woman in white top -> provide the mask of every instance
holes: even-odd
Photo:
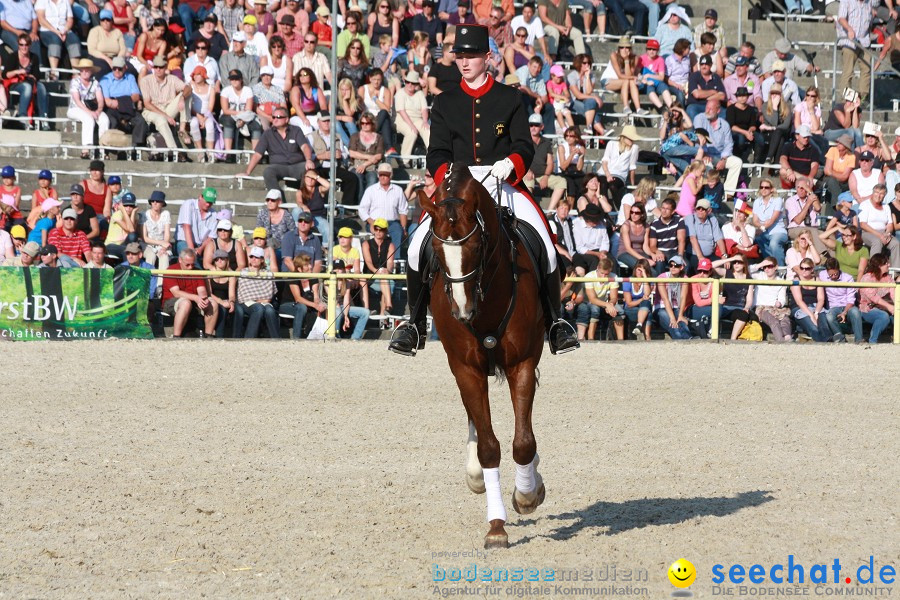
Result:
[[[849,179],[848,179],[849,193],[852,197],[854,204],[859,205],[871,198],[875,185],[884,182],[884,173],[879,169],[874,169],[874,156],[869,152],[863,152],[859,160],[860,166],[852,171]],[[852,208],[858,209],[858,205]],[[842,196],[848,193],[844,192]]]
[[[62,51],[62,46],[65,44],[70,61],[74,62],[81,56],[80,41],[72,30],[74,23],[74,18],[70,4],[67,0],[37,0],[34,7],[39,25],[39,35],[41,43],[47,48],[48,58],[51,70],[50,75],[50,80],[55,80],[59,77],[57,71]]]
[[[787,307],[786,286],[768,285],[753,285],[747,293],[754,295],[753,305],[759,320],[770,328],[776,341],[792,341],[792,327],[789,308]],[[759,271],[751,276],[756,280],[771,280],[778,279],[777,272],[777,260],[773,257],[768,257],[759,264]]]
[[[358,96],[365,108],[364,110],[375,115],[375,131],[381,134],[387,145],[393,147],[393,133],[391,129],[391,115],[394,103],[393,94],[384,84],[384,73],[379,69],[372,69],[368,74],[366,82],[358,90]]]
[[[166,206],[165,194],[157,190],[152,193],[149,200],[150,208],[144,213],[143,232],[143,239],[145,243],[144,258],[147,262],[161,269],[167,269],[169,265],[169,255],[171,234],[170,230],[171,218],[170,212],[162,209]]]
[[[558,166],[559,174],[567,180],[567,195],[574,197],[578,195],[584,174],[585,147],[577,128],[571,127],[565,130],[562,143],[558,143],[556,161]]]
[[[792,247],[788,249],[785,260],[787,267],[787,277],[796,278],[800,276],[799,264],[806,259],[812,260],[815,265],[820,264],[823,260],[821,256],[816,250],[812,240],[812,235],[808,229],[800,233],[796,239],[792,242]]]
[[[430,131],[427,100],[420,88],[420,77],[417,71],[410,69],[405,78],[405,85],[396,95],[396,106],[397,112],[396,123],[397,131],[404,136],[401,148],[401,155],[408,156],[412,153],[413,147],[417,137],[421,137],[427,149],[430,139]]]
[[[81,122],[81,146],[93,146],[95,126],[98,130],[98,136],[102,136],[109,128],[110,123],[108,117],[104,112],[104,98],[99,83],[93,75],[100,69],[89,58],[79,60],[76,66],[79,70],[79,75],[71,80],[69,106],[67,113],[67,117]],[[91,150],[83,150],[81,156],[84,159],[90,158]]]
[[[647,214],[647,222],[649,223],[660,216],[660,212],[655,197],[657,185],[656,181],[651,177],[643,177],[638,183],[634,191],[623,196],[621,200],[621,205],[617,217],[616,225],[621,226],[629,215],[628,208],[636,203],[642,204]]]
[[[292,77],[287,74],[293,74],[293,66],[292,59],[285,54],[285,42],[282,37],[278,35],[274,35],[269,42],[270,55],[260,57],[260,68],[267,66],[271,66],[274,72],[272,81],[272,85],[284,89],[285,96],[289,97],[292,81]]]
[[[215,86],[209,85],[207,81],[208,75],[206,68],[198,64],[190,75],[193,92],[190,104],[191,119],[190,124],[190,136],[193,141],[195,148],[199,150],[203,148],[201,137],[201,129],[204,130],[207,152],[200,155],[199,162],[215,162],[213,150],[215,142],[217,124],[211,111],[215,104],[216,94]]]
[[[759,247],[754,241],[756,234],[756,227],[747,223],[748,218],[752,213],[752,207],[746,202],[738,200],[733,213],[733,219],[722,227],[722,232],[726,247],[726,251],[729,255],[740,254],[750,258],[759,258]]]
[[[604,175],[601,179],[601,193],[609,198],[614,207],[619,205],[627,183],[633,185],[635,184],[635,171],[637,164],[639,149],[636,143],[638,136],[636,128],[632,125],[626,125],[623,129],[618,140],[613,140],[608,143],[601,164]]]

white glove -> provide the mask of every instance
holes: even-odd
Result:
[[[491,176],[502,180],[506,180],[514,170],[514,164],[508,157],[495,163],[492,167],[491,172]]]

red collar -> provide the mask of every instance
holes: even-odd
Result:
[[[461,82],[461,89],[468,95],[474,98],[479,98],[485,95],[492,87],[494,83],[494,78],[488,75],[488,82],[476,90],[471,88],[464,79]]]

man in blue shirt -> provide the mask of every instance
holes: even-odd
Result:
[[[696,203],[694,213],[684,218],[689,240],[687,251],[691,266],[695,269],[700,259],[706,258],[711,259],[716,259],[715,251],[718,247],[723,258],[727,257],[723,234],[715,216],[711,214],[711,205],[707,199],[699,199]]]
[[[39,55],[40,51],[38,32],[38,22],[33,2],[26,0],[1,0],[0,5],[0,20],[4,25],[0,33],[0,38],[15,54],[19,35],[26,34],[30,36],[32,43],[30,51]]]
[[[309,212],[303,211],[298,216],[297,229],[289,232],[283,236],[281,251],[284,270],[292,272],[296,271],[293,261],[294,257],[301,252],[310,256],[313,262],[312,272],[323,272],[323,251],[321,243],[318,237],[312,235],[313,217]]]
[[[709,134],[709,142],[719,151],[719,158],[715,165],[715,169],[721,172],[727,169],[727,173],[724,184],[726,193],[730,198],[735,192],[743,162],[739,157],[733,155],[733,141],[730,123],[721,118],[720,109],[720,100],[711,97],[707,102],[705,112],[693,118],[694,129],[700,128],[705,129]]]
[[[143,146],[147,136],[147,124],[141,114],[142,106],[142,101],[139,88],[135,77],[130,73],[126,72],[126,60],[122,57],[115,57],[112,61],[112,71],[103,76],[99,82],[105,101],[104,111],[108,116],[111,129],[119,129],[127,133],[132,133],[132,146]]]

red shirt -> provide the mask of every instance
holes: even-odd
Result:
[[[312,24],[310,28],[317,37],[320,45],[328,46],[332,39],[332,27],[318,20]]]
[[[59,253],[81,260],[85,260],[85,253],[90,251],[90,244],[84,232],[76,229],[72,235],[66,234],[63,228],[53,228],[48,235],[47,243],[53,245],[58,249]]]
[[[180,277],[164,276],[162,301],[165,302],[167,300],[175,297],[170,288],[177,286],[180,291],[192,294],[197,294],[200,287],[206,287],[206,279],[203,277],[182,278]],[[169,266],[169,270],[183,270],[179,262]]]

